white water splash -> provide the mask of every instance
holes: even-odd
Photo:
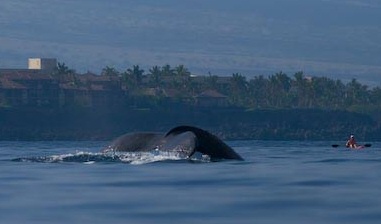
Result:
[[[129,152],[119,152],[114,155],[117,155],[122,162],[126,162],[135,165],[145,164],[150,163],[162,161],[171,161],[186,160],[189,158],[187,157],[182,157],[179,153],[173,152],[165,152],[157,150],[153,150],[155,151],[147,152],[133,152],[135,153]]]
[[[190,158],[189,157],[177,152],[173,152],[154,150],[150,152],[115,152],[111,151],[103,153],[98,153],[79,151],[75,153],[71,153],[59,155],[40,156],[21,158],[14,159],[13,161],[24,162],[31,162],[54,163],[60,163],[67,162],[82,163],[88,165],[101,162],[112,163],[118,162],[127,163],[134,165],[138,165],[156,162],[165,161],[186,161],[207,162],[211,161],[209,157],[201,154],[196,154]]]

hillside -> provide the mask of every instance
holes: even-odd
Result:
[[[135,1],[129,0],[125,1],[83,0],[85,1],[32,0],[27,2],[19,0],[2,0],[0,11],[0,68],[24,67],[24,59],[30,57],[57,57],[82,73],[88,70],[98,72],[106,65],[114,66],[121,70],[134,64],[138,64],[145,68],[153,64],[187,64],[192,71],[201,74],[213,73],[219,75],[229,75],[233,72],[241,72],[248,76],[263,74],[272,74],[279,71],[293,73],[301,70],[308,74],[321,75],[348,80],[355,78],[368,83],[379,84],[381,69],[381,46],[378,42],[381,38],[381,2],[373,0],[359,0],[355,1],[333,0],[325,1],[315,0],[307,1],[301,0],[283,1],[279,0],[201,1],[182,1],[166,0],[158,2],[153,0]]]

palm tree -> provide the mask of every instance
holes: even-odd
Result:
[[[132,70],[131,68],[127,69],[126,73],[125,74],[125,80],[129,83],[135,86],[139,86],[142,82],[142,78],[144,73],[144,70],[142,69],[140,69],[139,65],[133,65],[133,66]]]
[[[59,61],[57,64],[57,66],[54,72],[55,75],[63,75],[71,73],[75,73],[74,70],[67,68],[69,67],[64,64],[66,63],[62,63],[62,65]]]
[[[233,73],[233,74],[230,81],[230,97],[233,104],[239,106],[245,106],[245,98],[247,94],[247,90],[248,84],[246,80],[246,77],[244,76],[239,73]]]
[[[270,86],[269,92],[270,90],[268,97],[270,97],[272,102],[272,106],[280,108],[283,107],[288,107],[290,106],[289,99],[290,101],[289,92],[291,88],[291,80],[285,73],[281,72],[280,72],[269,77],[269,88]]]
[[[333,109],[338,109],[343,107],[343,102],[345,86],[339,80],[335,81],[331,79],[324,77],[313,77],[311,80],[311,88],[313,99],[313,106],[319,108],[328,109],[326,108]]]
[[[53,75],[57,77],[57,79],[61,82],[69,82],[73,84],[74,84],[78,81],[77,80],[75,76],[75,70],[71,69],[63,63],[62,64],[58,62],[55,70],[53,73]]]
[[[370,96],[368,90],[367,91],[368,86],[360,84],[356,79],[352,79],[352,81],[347,84],[346,87],[346,92],[347,106],[356,105],[361,105],[369,102]]]
[[[173,76],[175,74],[175,70],[173,70],[169,64],[167,64],[163,66],[161,72],[162,75],[165,76]]]
[[[218,86],[217,82],[218,80],[218,76],[214,75],[213,76],[210,72],[207,74],[209,75],[204,78],[204,87],[205,91],[207,89],[218,90]]]
[[[312,107],[312,100],[313,96],[312,95],[313,91],[311,89],[311,81],[305,78],[303,72],[298,72],[294,74],[295,82],[294,80],[295,92],[295,97],[296,99],[295,106],[299,108],[307,108]]]
[[[119,76],[119,72],[113,67],[106,66],[106,67],[102,69],[102,73],[100,74],[111,77]]]
[[[191,74],[187,68],[183,65],[178,65],[174,70],[176,75],[182,77],[189,77]]]
[[[254,77],[254,79],[250,80],[248,88],[249,97],[248,102],[250,107],[259,108],[265,108],[270,106],[269,97],[268,99],[269,84],[269,80],[263,76],[262,75]]]
[[[161,75],[162,71],[161,73],[161,68],[158,66],[154,66],[150,69],[149,70],[149,74],[148,74],[150,78],[150,82],[154,87],[158,87],[162,84]]]
[[[193,87],[191,78],[191,74],[187,68],[183,65],[178,65],[180,66],[175,67],[174,72],[173,86],[181,87],[184,90],[188,92],[193,92]]]

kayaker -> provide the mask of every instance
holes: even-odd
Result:
[[[357,148],[357,144],[355,139],[354,136],[355,135],[350,135],[350,137],[346,144],[346,147],[351,148]]]

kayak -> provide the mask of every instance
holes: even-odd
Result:
[[[372,144],[367,144],[369,143],[363,145],[359,145],[356,147],[355,148],[343,146],[349,149],[362,149],[367,148],[372,146]],[[332,147],[336,148],[341,146],[338,144],[334,144],[333,143]]]
[[[364,145],[360,145],[356,147],[348,147],[346,148],[353,149],[361,149],[368,148]],[[369,145],[369,147],[370,147],[370,146]]]

